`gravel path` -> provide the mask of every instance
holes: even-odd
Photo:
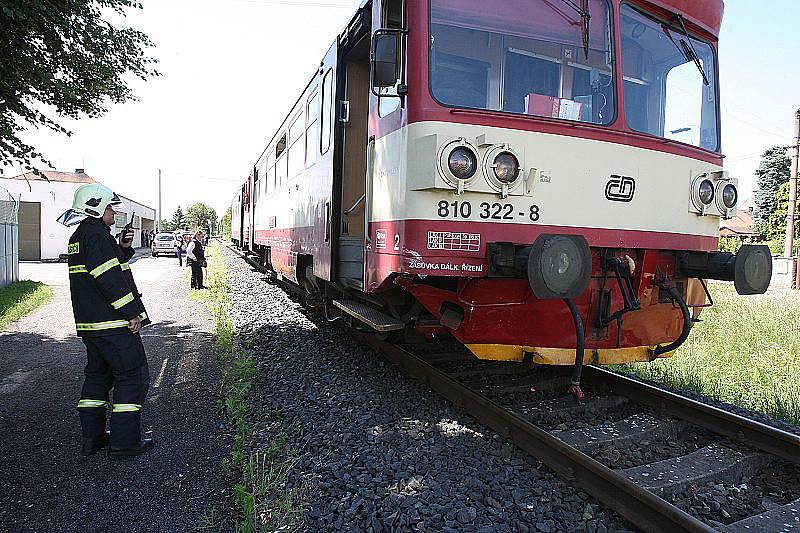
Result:
[[[340,325],[327,323],[319,314],[306,312],[283,292],[229,251],[225,251],[233,308],[231,313],[243,345],[251,347],[259,363],[259,377],[252,394],[255,425],[250,450],[265,451],[284,435],[290,446],[296,448],[294,465],[284,491],[299,490],[305,511],[303,527],[313,531],[536,531],[546,533],[560,531],[623,531],[628,527],[614,514],[601,508],[597,502],[562,482],[554,474],[433,393],[407,378],[395,367],[360,345]]]
[[[80,456],[80,426],[75,408],[82,384],[85,349],[75,335],[66,276],[66,264],[54,288],[56,295],[53,301],[0,335],[0,468],[4,487],[0,494],[0,531],[119,532],[191,531],[207,510],[224,505],[224,483],[221,462],[230,448],[229,438],[223,436],[216,406],[219,375],[213,350],[214,328],[208,311],[186,297],[188,284],[173,260],[144,257],[133,264],[133,271],[154,325],[143,332],[150,365],[151,387],[143,419],[157,441],[157,448],[142,458],[111,463],[103,452],[88,458]]]

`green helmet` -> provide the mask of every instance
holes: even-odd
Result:
[[[117,194],[116,194],[109,188],[99,183],[91,184],[83,185],[75,191],[72,208],[63,213],[57,220],[62,224],[66,226],[72,226],[77,224],[89,217],[98,219],[102,217],[107,207],[109,206],[116,211],[124,209],[124,204]]]

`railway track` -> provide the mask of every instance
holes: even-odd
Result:
[[[583,381],[590,392],[581,404],[565,393],[570,377],[559,369],[536,369],[518,364],[483,362],[474,358],[461,346],[449,341],[431,345],[400,345],[378,339],[375,335],[357,334],[367,344],[411,375],[558,473],[564,480],[588,493],[644,531],[740,532],[755,531],[800,531],[800,437],[760,423],[596,367],[586,367]],[[703,487],[712,492],[707,511],[720,511],[719,494],[731,490],[753,490],[740,481],[755,478],[765,471],[790,472],[788,487],[769,486],[771,498],[769,510],[738,508],[736,517],[726,512],[720,514],[725,523],[697,517],[687,509],[694,504],[685,495],[697,494],[694,502],[706,508]],[[240,252],[233,250],[260,271],[265,269]],[[630,449],[639,451],[632,459],[628,457]]]

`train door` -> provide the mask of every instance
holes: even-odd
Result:
[[[359,289],[363,289],[364,269],[364,257],[367,235],[366,231],[367,161],[369,140],[370,48],[371,13],[362,8],[340,41],[341,58],[339,64],[339,91],[341,95],[339,109],[340,137],[342,141],[340,157],[341,182],[338,218],[337,277],[341,283]]]

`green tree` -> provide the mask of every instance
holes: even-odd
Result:
[[[185,217],[185,221],[190,227],[192,231],[201,229],[210,235],[216,230],[217,220],[217,215],[215,209],[202,203],[196,203],[188,207]]]
[[[776,207],[768,221],[767,228],[767,238],[780,244],[781,252],[785,242],[786,224],[788,213],[790,184],[788,182],[781,185],[775,199]],[[796,236],[799,228],[800,230],[800,225],[795,219],[795,234]],[[800,213],[796,208],[796,213]]]
[[[220,232],[224,237],[229,237],[231,233],[232,209],[233,208],[229,207],[220,222]]]
[[[141,4],[135,0],[0,0],[0,109],[0,157],[4,166],[19,165],[38,173],[36,166],[39,162],[52,166],[36,148],[22,141],[19,135],[29,127],[44,127],[69,135],[69,131],[56,122],[57,117],[98,117],[107,112],[110,103],[121,103],[134,99],[130,83],[135,76],[143,80],[159,74],[154,68],[156,61],[144,53],[153,44],[145,34],[132,28],[114,26],[108,18],[124,19],[129,9],[142,9]]]
[[[172,221],[165,219],[161,219],[158,226],[160,232],[164,233],[168,233],[172,232],[176,229]]]
[[[754,201],[756,208],[754,212],[755,229],[765,236],[769,235],[770,227],[770,219],[778,207],[778,196],[781,186],[789,181],[791,161],[788,156],[786,147],[775,146],[764,152],[759,167],[756,172],[757,178],[757,188],[754,195]]]
[[[185,218],[182,210],[180,206],[178,206],[171,220],[173,228],[173,231],[179,229],[188,229],[185,222]]]

